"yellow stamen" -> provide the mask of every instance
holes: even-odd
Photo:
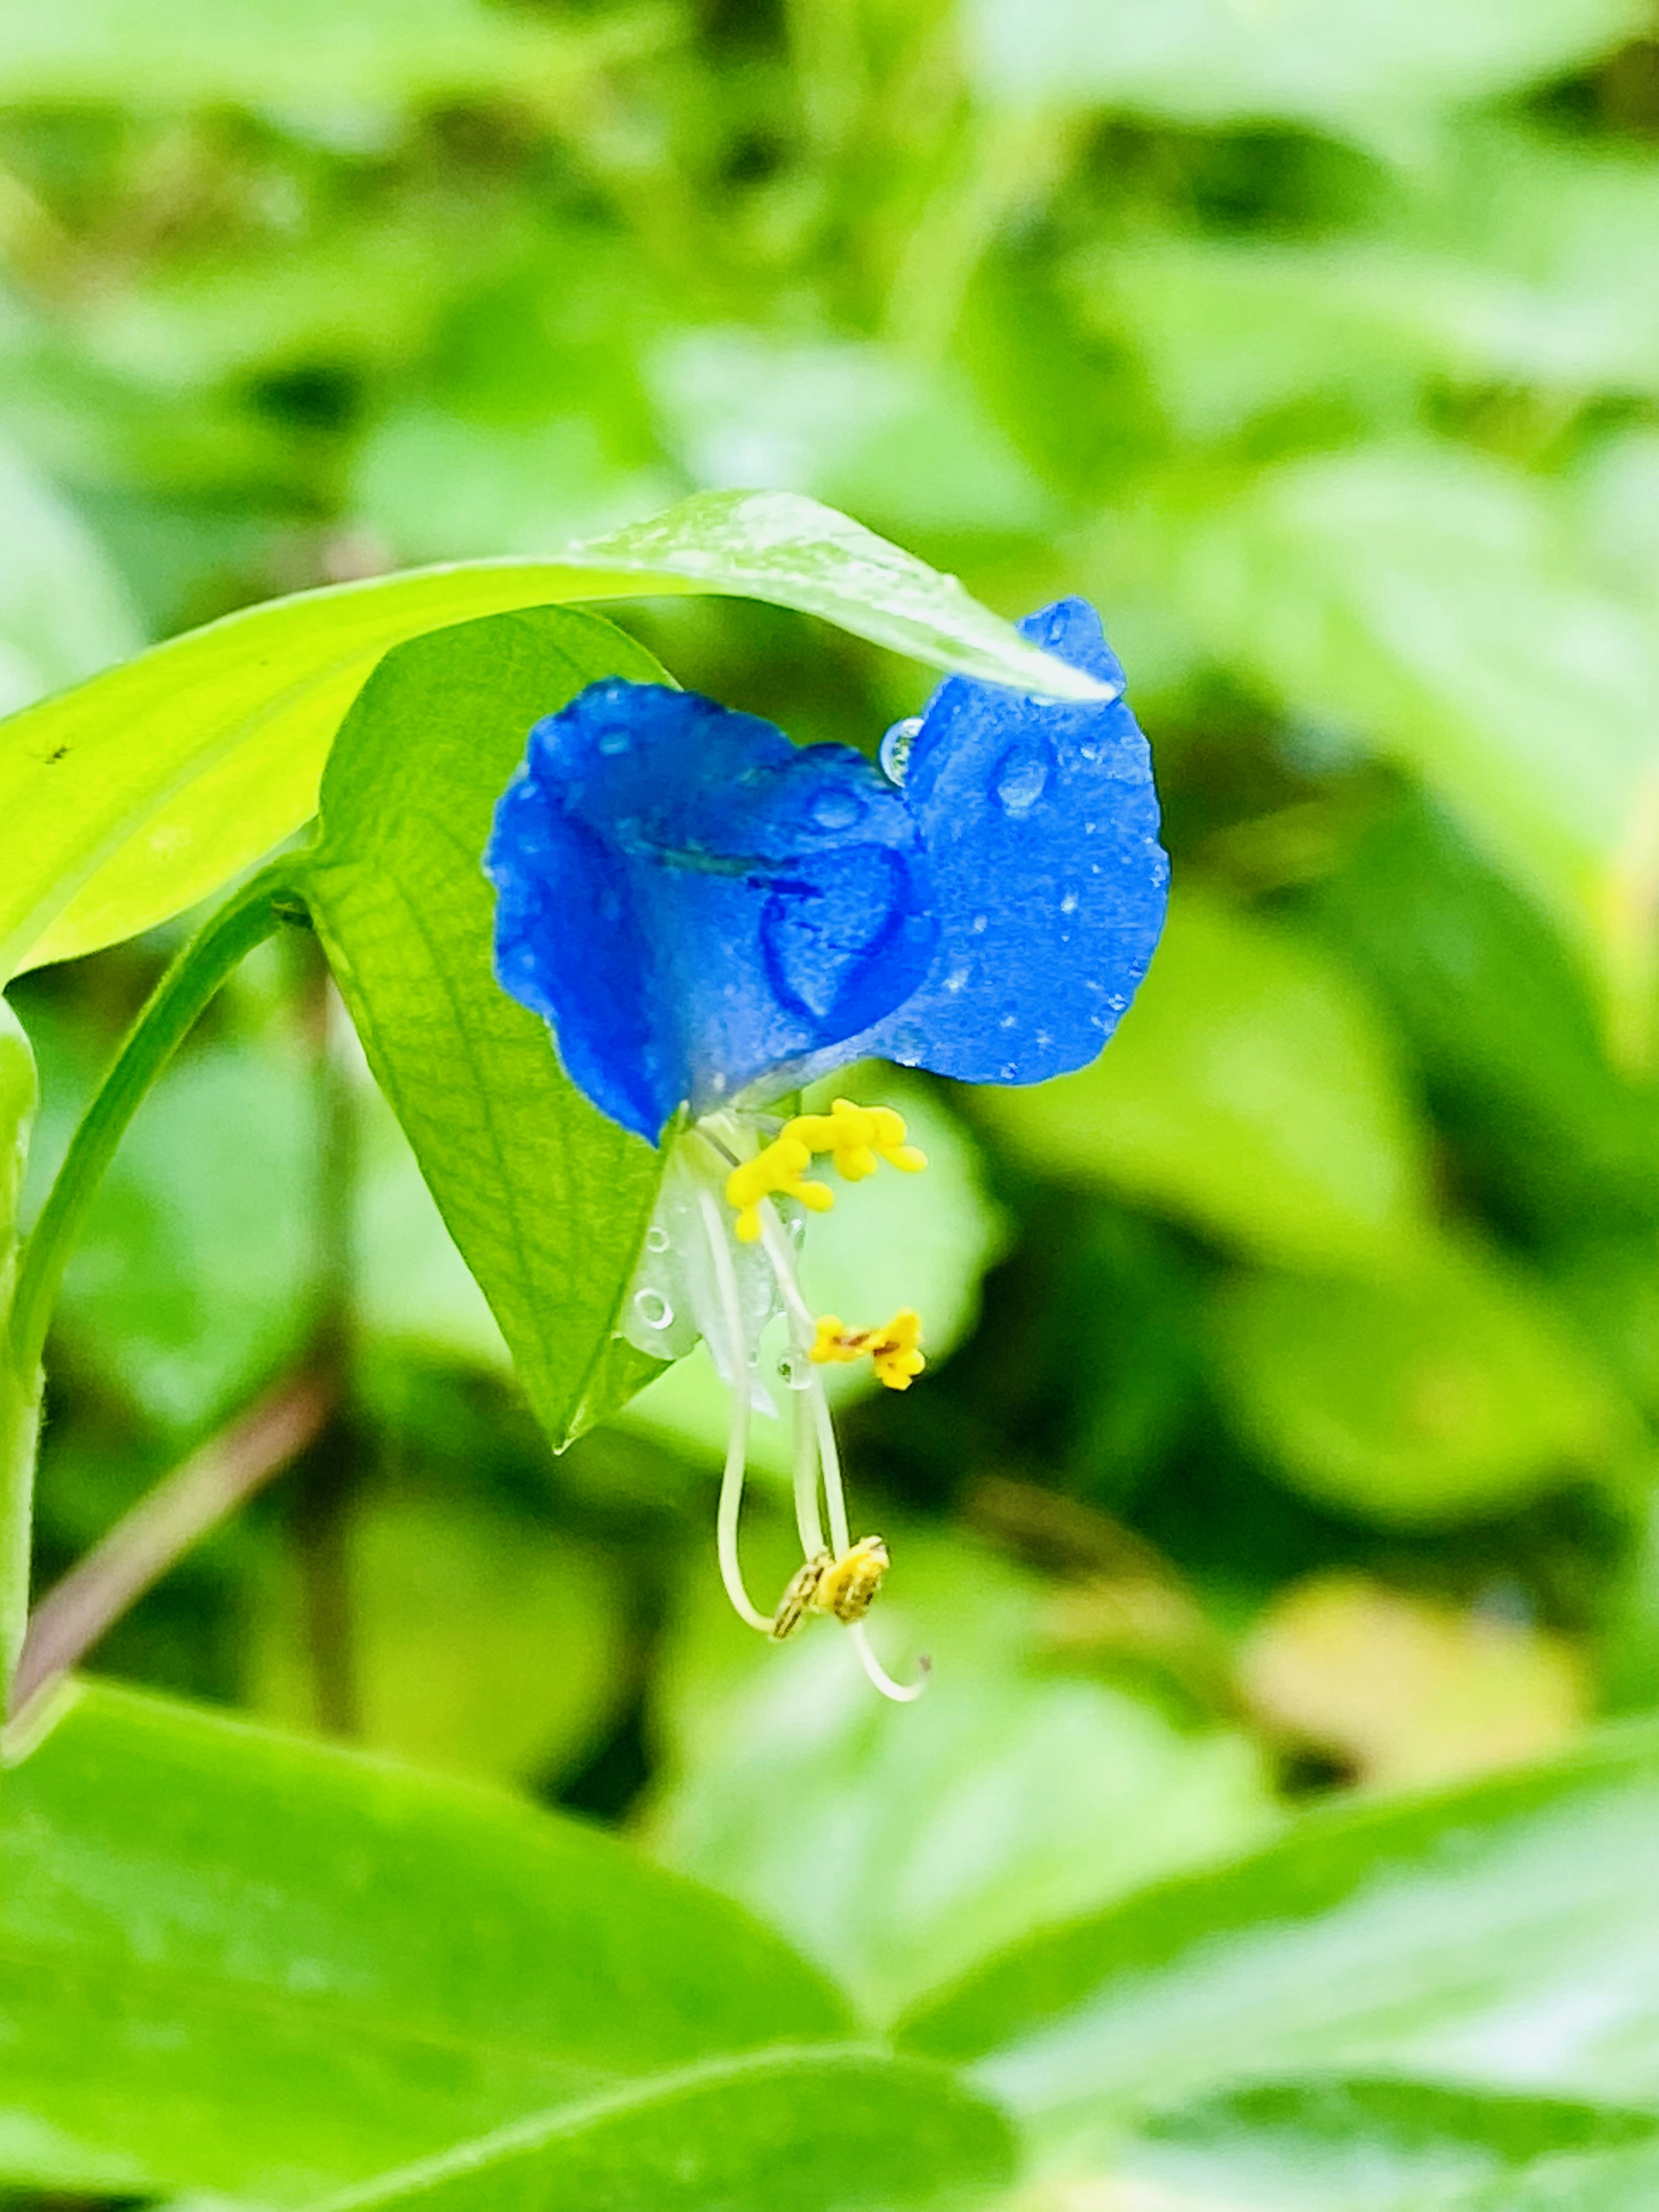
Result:
[[[903,1390],[923,1370],[927,1362],[920,1349],[921,1323],[915,1310],[904,1308],[884,1328],[850,1329],[835,1315],[819,1317],[816,1322],[817,1336],[809,1355],[815,1364],[851,1363],[868,1354],[872,1358],[877,1378],[888,1389]]]
[[[834,1194],[825,1184],[803,1180],[812,1158],[810,1146],[793,1133],[790,1124],[752,1159],[732,1169],[725,1186],[727,1201],[738,1210],[735,1232],[740,1243],[753,1243],[762,1237],[762,1220],[759,1210],[762,1200],[779,1194],[793,1197],[812,1211],[825,1212],[834,1206]]]
[[[777,1137],[750,1160],[733,1168],[726,1186],[727,1201],[738,1211],[735,1235],[744,1243],[757,1242],[761,1235],[760,1202],[776,1194],[794,1198],[811,1210],[825,1212],[834,1204],[833,1194],[825,1184],[803,1179],[815,1155],[830,1154],[837,1171],[848,1181],[858,1182],[875,1172],[879,1158],[904,1172],[918,1172],[927,1165],[926,1154],[908,1141],[904,1119],[890,1107],[864,1107],[838,1097],[828,1115],[801,1115],[786,1123]]]

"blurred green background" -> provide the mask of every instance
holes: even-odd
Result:
[[[771,1652],[726,1611],[712,1561],[718,1407],[696,1362],[555,1462],[514,1395],[496,1334],[295,932],[248,964],[139,1118],[73,1265],[54,1339],[40,1537],[43,1588],[170,1468],[306,1358],[321,1315],[351,1400],[325,1444],[182,1563],[98,1648],[98,1668],[514,1784],[634,1830],[847,1970],[843,1929],[861,1926],[860,1992],[881,2013],[1008,1936],[1264,1830],[1288,1799],[1467,1773],[1565,1741],[1596,1713],[1659,1703],[1659,15],[1620,0],[727,0],[582,7],[322,0],[3,0],[0,40],[0,704],[16,706],[155,639],[273,593],[445,557],[552,548],[706,486],[781,486],[839,503],[1015,616],[1072,589],[1100,604],[1160,765],[1177,891],[1152,976],[1103,1062],[1045,1090],[981,1093],[865,1074],[916,1121],[934,1170],[860,1188],[812,1232],[819,1300],[866,1319],[920,1305],[934,1358],[916,1389],[846,1401],[855,1522],[884,1531],[896,1561],[873,1629],[895,1672],[930,1650],[935,1685],[914,1711],[880,1705],[828,1629]],[[810,737],[872,744],[925,693],[921,672],[796,617],[685,600],[621,614],[684,680]],[[20,983],[46,1085],[37,1189],[177,931]],[[781,1587],[792,1537],[764,1432],[750,1581]]]

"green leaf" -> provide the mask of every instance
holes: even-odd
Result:
[[[1452,8],[1424,0],[1286,0],[1269,11],[1250,12],[1227,0],[1126,0],[1107,10],[1085,0],[973,0],[968,11],[976,81],[988,97],[1004,101],[1091,103],[1201,123],[1291,118],[1365,136],[1393,131],[1402,118],[1561,73],[1638,34],[1642,16],[1631,0],[1461,0]]]
[[[1533,479],[1450,448],[1420,444],[1304,459],[1267,472],[1233,505],[1199,528],[1188,549],[1182,589],[1217,649],[1290,710],[1360,736],[1402,763],[1457,815],[1474,840],[1568,932],[1627,1021],[1644,1024],[1652,946],[1633,841],[1651,755],[1652,701],[1659,693],[1659,634],[1640,613],[1599,586],[1571,550],[1547,494]]]
[[[1144,2129],[1114,2168],[1126,2187],[1164,2193],[1182,2205],[1238,2212],[1512,2212],[1565,2170],[1583,2183],[1654,2174],[1659,2124],[1650,2112],[1532,2096],[1494,2095],[1413,2081],[1312,2079],[1224,2094],[1158,2118]],[[1620,2212],[1646,2212],[1649,2197],[1625,2192],[1592,2200]]]
[[[840,2005],[807,1967],[726,1903],[648,1866],[614,1840],[508,1798],[125,1692],[82,1686],[33,1755],[0,1779],[0,2029],[9,2053],[0,2095],[0,2174],[62,2190],[204,2188],[273,2203],[300,2203],[527,2116],[586,2107],[594,2097],[713,2058],[835,2039],[843,2027]]]
[[[617,674],[641,683],[666,680],[649,654],[602,618],[573,610],[544,609],[487,618],[404,644],[380,663],[342,728],[323,784],[319,841],[295,872],[380,1085],[392,1104],[454,1241],[490,1303],[530,1401],[556,1447],[574,1431],[644,1237],[661,1171],[663,1156],[599,1114],[562,1074],[546,1024],[503,992],[492,969],[494,895],[481,866],[495,804],[522,757],[527,730],[592,681]]]
[[[381,2179],[324,2208],[324,2212],[366,2212],[405,2207],[434,2212],[772,2212],[782,2197],[794,2212],[909,2212],[975,2202],[1009,2177],[1012,2157],[1006,2127],[995,2112],[940,2069],[851,2051],[717,2062],[640,2090],[618,2093],[572,2115],[529,2121]]]
[[[1189,890],[1176,896],[1152,969],[1109,1048],[1090,1068],[1037,1087],[976,1093],[976,1107],[1027,1166],[1066,1182],[1121,1190],[1184,1218],[1255,1255],[1287,1264],[1365,1271],[1408,1253],[1425,1234],[1426,1182],[1420,1132],[1401,1085],[1389,1039],[1347,974],[1313,944]]]
[[[17,456],[0,446],[0,714],[21,708],[47,691],[76,682],[137,650],[143,641],[135,610],[101,548],[52,487]]]
[[[271,1040],[215,1043],[186,1054],[167,1071],[135,1121],[91,1204],[67,1268],[54,1320],[62,1344],[154,1424],[175,1433],[203,1431],[240,1405],[299,1352],[312,1314],[314,1260],[311,1202],[315,1171],[315,1116],[308,1073],[296,1051]]]
[[[946,578],[817,502],[788,494],[704,494],[560,562],[492,561],[394,575],[270,602],[189,633],[0,726],[0,977],[124,939],[191,906],[296,830],[312,813],[327,750],[342,716],[376,662],[391,647],[428,631],[507,609],[566,600],[702,592],[756,597],[831,620],[855,634],[940,667],[1055,696],[1094,696],[1098,686],[1027,643]]]
[[[1321,1502],[1392,1525],[1434,1528],[1499,1508],[1627,1457],[1640,1438],[1638,1423],[1541,1289],[1497,1258],[1449,1243],[1375,1280],[1345,1281],[1267,1274],[1241,1277],[1220,1291],[1212,1307],[1219,1382],[1235,1420],[1298,1490]]]
[[[629,1692],[617,1578],[606,1554],[481,1496],[427,1497],[398,1490],[374,1493],[353,1507],[344,1539],[358,1736],[363,1745],[430,1766],[542,1789],[576,1764]],[[292,1549],[266,1558],[244,1638],[246,1699],[263,1717],[305,1729],[315,1720],[314,1675],[299,1565]]]
[[[234,10],[193,0],[158,13],[138,0],[74,0],[51,11],[9,9],[0,20],[0,100],[10,106],[31,101],[161,102],[170,106],[235,102],[263,109],[281,102],[356,103],[510,92],[520,98],[566,84],[573,68],[617,42],[557,30],[465,0],[363,0],[344,11],[319,0],[240,0]],[[635,39],[654,27],[643,10],[627,25]]]
[[[1097,2160],[1125,2117],[1218,2087],[1302,2072],[1383,2073],[1618,2102],[1648,2100],[1659,2051],[1659,1898],[1650,1875],[1659,1846],[1659,1728],[1619,1730],[1569,1759],[1436,1796],[1310,1814],[1283,1839],[1219,1872],[1172,1881],[1103,1916],[1029,1942],[909,2021],[904,2045],[969,2064],[979,2083],[1007,2102],[1053,2149]]]
[[[927,1696],[904,1709],[874,1696],[843,1636],[816,1622],[784,1651],[738,1645],[717,1580],[701,1559],[657,1717],[671,1753],[666,1784],[653,1802],[649,1835],[668,1862],[744,1902],[848,1986],[868,2016],[883,2021],[1020,1936],[1097,1906],[1157,1877],[1241,1847],[1274,1818],[1258,1753],[1239,1732],[1212,1727],[1183,1731],[1147,1701],[1095,1679],[1059,1673],[1041,1646],[1044,1586],[960,1539],[889,1528],[895,1562],[871,1627],[889,1666],[907,1674],[909,1653],[926,1650],[936,1662]],[[757,1592],[781,1587],[792,1561],[751,1537],[747,1553],[767,1559],[776,1583],[756,1576]]]

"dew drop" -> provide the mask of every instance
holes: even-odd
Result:
[[[902,787],[907,779],[911,749],[922,725],[921,716],[911,716],[897,721],[888,729],[881,741],[878,755],[878,766],[891,783]]]
[[[778,1371],[781,1378],[789,1389],[799,1393],[811,1388],[811,1361],[804,1352],[787,1351],[779,1358]]]
[[[1063,914],[1068,915],[1076,912],[1080,903],[1076,891],[1067,891],[1061,899],[1060,910]]]
[[[1009,815],[1018,818],[1029,813],[1042,798],[1048,781],[1048,761],[1046,747],[1024,740],[1009,748],[1000,759],[993,775],[993,793],[998,805]]]
[[[975,934],[983,934],[988,927],[988,916],[983,912],[972,915],[969,924],[969,930]]]
[[[816,826],[829,832],[849,828],[858,822],[865,810],[863,799],[855,793],[830,789],[819,795],[811,805],[811,818]]]
[[[671,1240],[668,1233],[659,1226],[653,1225],[647,1229],[644,1239],[646,1249],[653,1252],[659,1253],[669,1249]]]
[[[598,749],[602,755],[613,757],[627,752],[630,749],[631,737],[627,730],[613,726],[603,730],[598,740]]]
[[[633,1304],[641,1321],[647,1328],[653,1330],[665,1329],[673,1320],[673,1310],[668,1300],[660,1292],[649,1289],[644,1289],[635,1293]]]

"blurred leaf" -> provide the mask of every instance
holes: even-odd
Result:
[[[10,713],[48,692],[78,681],[137,650],[143,641],[135,611],[106,554],[58,493],[16,455],[0,447],[0,714]]]
[[[1075,697],[1093,681],[1050,659],[973,601],[957,583],[814,501],[786,494],[706,494],[579,550],[580,563],[502,560],[398,575],[295,596],[240,613],[162,645],[81,688],[11,719],[0,735],[0,976],[113,942],[184,910],[297,829],[310,815],[330,744],[341,716],[381,655],[398,642],[471,617],[549,601],[694,592],[754,596],[811,613],[925,661],[988,679]]]
[[[1520,1501],[1553,1485],[1600,1470],[1633,1448],[1637,1432],[1627,1407],[1543,1296],[1517,1271],[1475,1250],[1450,1245],[1425,1252],[1389,1276],[1364,1282],[1266,1274],[1239,1277],[1219,1291],[1213,1311],[1218,1382],[1234,1419],[1294,1487],[1318,1501],[1393,1526],[1433,1528]]]
[[[896,1106],[904,1114],[911,1138],[928,1156],[928,1170],[919,1175],[884,1174],[860,1184],[836,1183],[836,1207],[810,1223],[799,1263],[804,1294],[815,1312],[835,1313],[868,1326],[909,1306],[922,1313],[927,1357],[939,1364],[970,1333],[978,1315],[980,1279],[1001,1251],[1005,1224],[985,1193],[981,1158],[971,1136],[933,1090],[880,1063],[839,1072],[809,1094],[809,1110],[825,1110],[835,1095]],[[729,1395],[704,1346],[651,1382],[621,1417],[624,1425],[708,1459],[724,1455],[729,1424]],[[778,1413],[755,1418],[749,1439],[750,1468],[787,1479],[793,1462],[787,1386],[781,1382],[772,1394]],[[862,1363],[830,1368],[823,1379],[837,1406],[879,1390],[871,1366]],[[763,1360],[781,1357],[787,1341],[781,1321],[766,1340]]]
[[[551,1528],[526,1523],[478,1498],[423,1498],[393,1493],[356,1504],[349,1522],[346,1559],[354,1686],[362,1745],[426,1765],[526,1785],[545,1783],[572,1766],[606,1723],[625,1688],[613,1571],[602,1556]],[[290,1563],[267,1577],[246,1650],[246,1702],[275,1723],[304,1728],[315,1723],[315,1708],[302,1595]]]
[[[902,2038],[907,2046],[970,2064],[975,2081],[1009,2105],[1053,2155],[1096,2161],[1127,2113],[1204,2092],[1301,2071],[1417,2075],[1426,2081],[1639,2103],[1649,2098],[1659,2042],[1659,1904],[1649,1874],[1659,1845],[1659,1732],[1648,1726],[1615,1733],[1569,1759],[1423,1800],[1309,1814],[1282,1840],[1220,1872],[1178,1879],[1091,1920],[1031,1940],[912,2018]]]
[[[1313,459],[1268,471],[1230,508],[1197,529],[1188,551],[1184,590],[1217,648],[1288,708],[1362,734],[1422,778],[1518,883],[1545,905],[1588,955],[1626,1024],[1646,1027],[1644,994],[1654,951],[1647,914],[1620,879],[1636,867],[1652,748],[1652,702],[1659,693],[1659,632],[1574,566],[1544,490],[1518,473],[1448,447],[1404,447]]]
[[[1643,2212],[1649,2200],[1633,2183],[1656,2172],[1656,2125],[1651,2113],[1544,2098],[1492,2094],[1411,2081],[1314,2079],[1222,2094],[1159,2118],[1143,2130],[1117,2167],[1128,2190],[1161,2191],[1197,2212],[1516,2212],[1534,2201],[1529,2188],[1565,2171],[1582,2185],[1618,2182],[1616,2192],[1570,2200],[1586,2212]]]
[[[395,411],[376,428],[360,454],[355,482],[353,512],[365,525],[385,536],[402,559],[427,560],[526,552],[575,533],[616,526],[659,509],[669,490],[665,478],[613,459],[592,415],[573,411],[526,423],[482,422],[429,406]]]
[[[1239,1660],[1241,1683],[1255,1710],[1277,1730],[1334,1753],[1371,1785],[1394,1786],[1452,1780],[1556,1752],[1577,1732],[1585,1717],[1588,1669],[1565,1640],[1497,1609],[1462,1610],[1352,1575],[1328,1574],[1291,1585],[1276,1597],[1246,1642]]]
[[[792,2212],[915,2212],[926,2207],[959,2208],[1009,2177],[1011,2147],[1000,2118],[940,2069],[859,2052],[753,2058],[704,2063],[686,2076],[616,2094],[583,2111],[525,2123],[453,2149],[349,2195],[350,2208],[430,2208],[430,2212],[528,2212],[555,2204],[563,2212],[772,2212],[782,2173]]]
[[[1613,147],[1571,143],[1486,122],[1447,134],[1436,161],[1393,175],[1340,232],[1306,240],[1262,234],[1209,236],[1138,223],[1121,239],[1087,246],[1066,271],[1086,319],[1141,357],[1163,408],[1181,434],[1201,441],[1231,435],[1266,416],[1279,435],[1328,444],[1329,404],[1341,402],[1361,424],[1403,426],[1438,379],[1474,392],[1497,386],[1538,390],[1577,404],[1589,390],[1652,392],[1659,369],[1659,284],[1648,245],[1659,216],[1659,178],[1650,160]]]
[[[1178,893],[1149,975],[1106,1053],[1087,1070],[1035,1088],[977,1092],[975,1106],[1027,1166],[1062,1181],[1120,1190],[1171,1212],[1255,1255],[1286,1262],[1367,1270],[1410,1250],[1425,1235],[1425,1184],[1419,1134],[1395,1068],[1389,1042],[1347,975],[1313,945],[1191,890]]]
[[[545,1023],[502,991],[492,969],[494,894],[481,866],[496,801],[522,759],[526,730],[595,679],[618,674],[642,683],[665,680],[653,658],[615,627],[592,615],[550,607],[491,617],[410,641],[380,663],[343,726],[323,781],[319,840],[295,872],[377,1079],[397,1113],[454,1240],[492,1305],[526,1394],[556,1448],[567,1440],[585,1403],[641,1247],[661,1172],[661,1155],[605,1117],[564,1077]],[[590,1401],[589,1420],[612,1409]]]
[[[86,1369],[122,1392],[149,1421],[177,1432],[204,1430],[240,1404],[298,1351],[309,1318],[313,1275],[312,1195],[315,1176],[315,1123],[306,1071],[297,1054],[269,1042],[215,1044],[185,1055],[168,1070],[132,1126],[96,1194],[69,1264],[54,1325],[64,1345]]]
[[[1413,1048],[1440,1119],[1457,1141],[1462,1175],[1549,1232],[1581,1235],[1592,1220],[1604,1235],[1624,1226],[1647,1246],[1659,1216],[1659,1099],[1615,1073],[1583,975],[1549,924],[1427,805],[1412,799],[1376,822],[1350,850],[1340,870],[1312,889],[1313,915],[1358,966]]]
[[[654,1808],[651,1834],[669,1862],[745,1902],[850,1989],[867,2014],[882,2020],[1030,1929],[1091,1908],[1154,1877],[1237,1846],[1272,1817],[1258,1759],[1242,1735],[1215,1729],[1184,1735],[1146,1702],[1097,1681],[1028,1669],[1039,1588],[959,1542],[917,1535],[894,1542],[895,1567],[873,1620],[884,1652],[927,1648],[937,1662],[926,1697],[902,1709],[875,1696],[842,1638],[826,1632],[756,1657],[735,1687],[689,1647],[667,1685],[684,1746],[672,1781]],[[720,1601],[711,1577],[700,1597]]]
[[[240,0],[233,10],[192,0],[159,13],[136,0],[69,0],[53,10],[9,9],[0,29],[0,102],[103,100],[169,105],[240,103],[260,108],[285,100],[338,104],[508,92],[533,97],[565,84],[590,53],[599,59],[616,36],[559,27],[461,0],[362,0],[343,11],[320,0]],[[635,37],[663,20],[642,11],[623,20]]]
[[[1052,518],[1050,499],[962,383],[871,344],[839,340],[792,344],[731,329],[684,331],[661,349],[652,378],[668,432],[695,481],[712,486],[763,483],[813,495],[868,514],[889,530],[934,537],[978,532],[1006,535],[1042,529]]]
[[[987,97],[1006,101],[1100,105],[1152,116],[1209,123],[1288,118],[1366,136],[1391,133],[1401,119],[1474,97],[1508,90],[1592,61],[1646,28],[1640,9],[1627,0],[1464,0],[1441,9],[1414,0],[1291,0],[1269,9],[1239,6],[1235,0],[1124,0],[1106,10],[1083,0],[969,0],[966,10],[975,79]]]
[[[0,2094],[0,2171],[20,2183],[121,2193],[196,2187],[293,2204],[530,2114],[584,2111],[594,2097],[710,2059],[835,2037],[842,2025],[836,2002],[807,1968],[722,1901],[663,1875],[603,1835],[490,1793],[125,1692],[82,1686],[41,1747],[0,1781],[0,1830],[8,1877],[0,1896],[0,2017],[11,2055]]]

